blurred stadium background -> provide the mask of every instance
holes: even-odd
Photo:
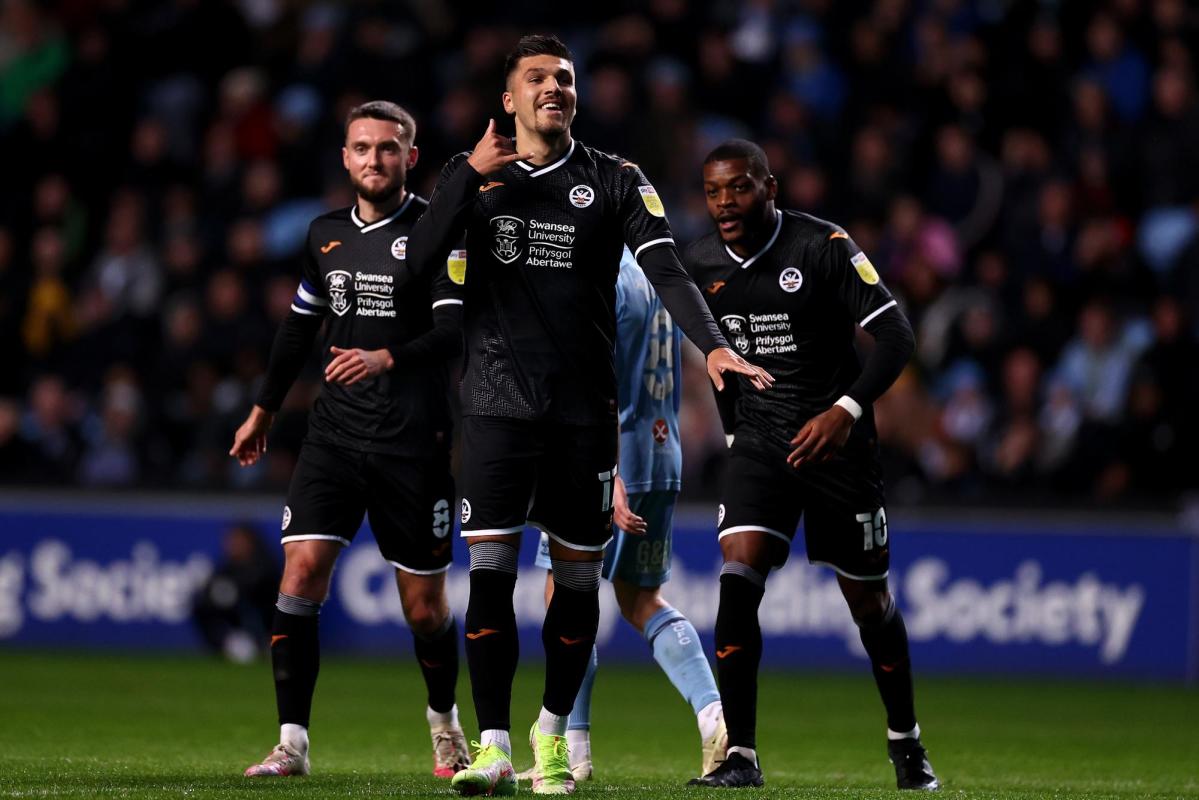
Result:
[[[1199,667],[1199,472],[1193,461],[1199,438],[1199,9],[1184,0],[778,0],[579,3],[363,2],[344,4],[279,0],[0,0],[0,339],[7,362],[0,372],[0,672],[51,673],[97,649],[199,651],[207,645],[235,661],[254,660],[262,644],[253,609],[274,596],[277,519],[320,373],[307,371],[276,422],[265,463],[243,471],[225,453],[255,394],[274,329],[290,307],[306,225],[315,215],[353,201],[339,157],[345,110],[366,99],[395,99],[416,115],[421,159],[408,184],[426,197],[445,158],[472,145],[499,108],[501,58],[521,32],[554,30],[575,50],[581,83],[577,138],[636,160],[662,193],[677,238],[686,242],[708,229],[697,168],[709,148],[733,135],[762,142],[781,185],[782,204],[841,222],[870,255],[918,331],[918,356],[877,408],[896,541],[894,583],[909,620],[918,673],[1081,677],[1164,682],[1177,688],[1162,705],[1194,709]],[[700,360],[690,359],[684,385],[685,499],[668,596],[706,633],[712,628],[717,553],[711,532],[723,441]],[[830,576],[808,567],[799,551],[767,592],[767,664],[865,674],[865,660]],[[410,646],[387,570],[368,540],[345,554],[321,633],[331,652],[398,655]],[[607,603],[600,659],[649,662]],[[536,654],[540,583],[531,573],[517,585],[530,653]],[[465,606],[465,570],[451,570],[451,595],[459,613]],[[262,669],[258,717],[269,721],[269,685]]]

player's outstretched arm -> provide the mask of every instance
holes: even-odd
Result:
[[[520,154],[516,153],[511,139],[496,133],[495,120],[491,119],[485,132],[468,157],[455,156],[444,167],[429,205],[410,233],[405,263],[409,272],[416,276],[441,266],[466,226],[468,210],[473,206],[484,177],[521,158],[532,158],[532,153]]]
[[[671,315],[687,336],[706,355],[708,374],[718,391],[723,391],[725,385],[723,374],[729,372],[744,374],[757,390],[766,390],[775,380],[768,372],[747,362],[728,347],[697,287],[680,262],[677,251],[673,244],[649,248],[641,258],[640,264]]]

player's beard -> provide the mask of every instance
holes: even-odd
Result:
[[[392,199],[402,190],[404,183],[404,175],[400,174],[395,176],[382,187],[377,189],[369,189],[359,178],[352,178],[352,183],[358,196],[373,204],[382,204]]]

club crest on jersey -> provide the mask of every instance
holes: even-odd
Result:
[[[522,252],[521,241],[524,231],[525,221],[515,217],[504,215],[491,218],[491,224],[494,240],[492,250],[493,255],[502,263],[509,264],[519,258]]]
[[[465,497],[462,499],[460,519],[462,524],[466,524],[470,520],[472,512],[471,504]]]
[[[450,502],[445,498],[437,500],[433,508],[432,534],[437,538],[445,538],[448,534],[450,530]]]
[[[289,506],[285,505],[283,512],[281,530],[286,530],[289,526],[292,519],[292,513]]]
[[[343,316],[350,308],[350,302],[348,296],[348,292],[351,276],[350,272],[343,270],[333,270],[326,275],[326,281],[330,307],[338,316]]]
[[[594,202],[595,196],[594,190],[590,186],[584,185],[578,185],[569,190],[568,196],[569,200],[574,207],[583,208],[587,208]]]
[[[860,252],[851,257],[851,262],[862,280],[869,285],[875,285],[879,283],[880,277],[864,252]]]
[[[652,435],[656,444],[661,445],[666,444],[669,434],[669,428],[665,419],[659,418],[653,423],[652,430]]]
[[[392,242],[391,247],[391,253],[396,260],[406,260],[406,253],[408,237],[406,236],[401,236]]]
[[[803,277],[801,272],[797,269],[793,267],[788,267],[781,272],[779,279],[779,286],[786,292],[793,293],[799,290],[803,282]]]
[[[718,526],[722,524],[725,518],[726,510],[724,504],[719,504],[718,509],[718,518],[717,522]]]

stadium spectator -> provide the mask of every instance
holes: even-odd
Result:
[[[212,574],[193,599],[192,619],[208,647],[214,652],[235,663],[247,663],[260,657],[267,641],[279,582],[279,567],[272,552],[252,525],[240,522],[232,526],[221,540],[222,557]]]

